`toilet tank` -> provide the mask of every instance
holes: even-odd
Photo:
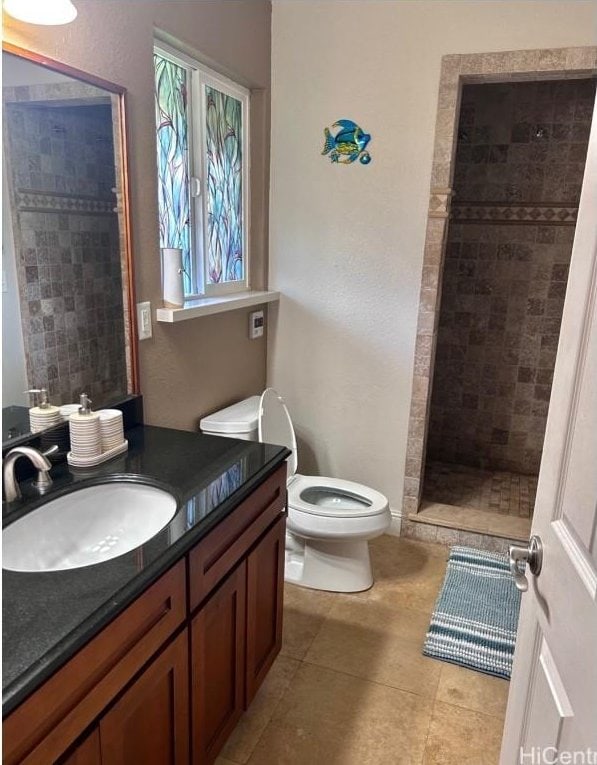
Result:
[[[199,425],[201,432],[208,434],[234,438],[251,441],[258,441],[258,421],[260,396],[255,395],[213,413],[201,419]]]

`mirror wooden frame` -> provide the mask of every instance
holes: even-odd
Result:
[[[127,395],[139,395],[139,370],[134,269],[132,250],[131,217],[130,208],[130,180],[128,164],[126,112],[125,104],[126,88],[46,56],[8,42],[2,41],[2,52],[14,55],[107,91],[116,96],[118,107],[118,134],[115,138],[121,158],[120,166],[122,197],[118,199],[119,224],[124,229],[120,232],[121,242],[121,262],[127,275],[127,284],[123,286],[123,298],[126,294],[124,322],[127,370]]]

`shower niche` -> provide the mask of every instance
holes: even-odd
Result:
[[[451,206],[441,281],[441,299],[431,393],[420,520],[515,539],[528,539],[536,490],[569,267],[595,95],[596,78],[584,78],[463,85],[461,97]]]

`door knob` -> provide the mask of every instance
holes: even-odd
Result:
[[[541,571],[543,555],[543,548],[541,539],[535,535],[530,538],[529,545],[525,547],[513,545],[509,546],[509,556],[510,570],[513,576],[517,588],[523,592],[528,590],[528,581],[525,575],[524,570],[525,565],[528,565],[530,572],[537,577]]]

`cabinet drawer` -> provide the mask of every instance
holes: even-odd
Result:
[[[286,507],[286,465],[283,464],[237,508],[217,526],[207,536],[189,555],[189,582],[191,611],[195,608],[246,553],[253,544]]]
[[[186,605],[185,564],[184,560],[173,567],[58,671],[37,691],[5,720],[3,729],[4,761],[7,765],[19,763],[46,765],[55,761],[99,714],[186,618]]]

